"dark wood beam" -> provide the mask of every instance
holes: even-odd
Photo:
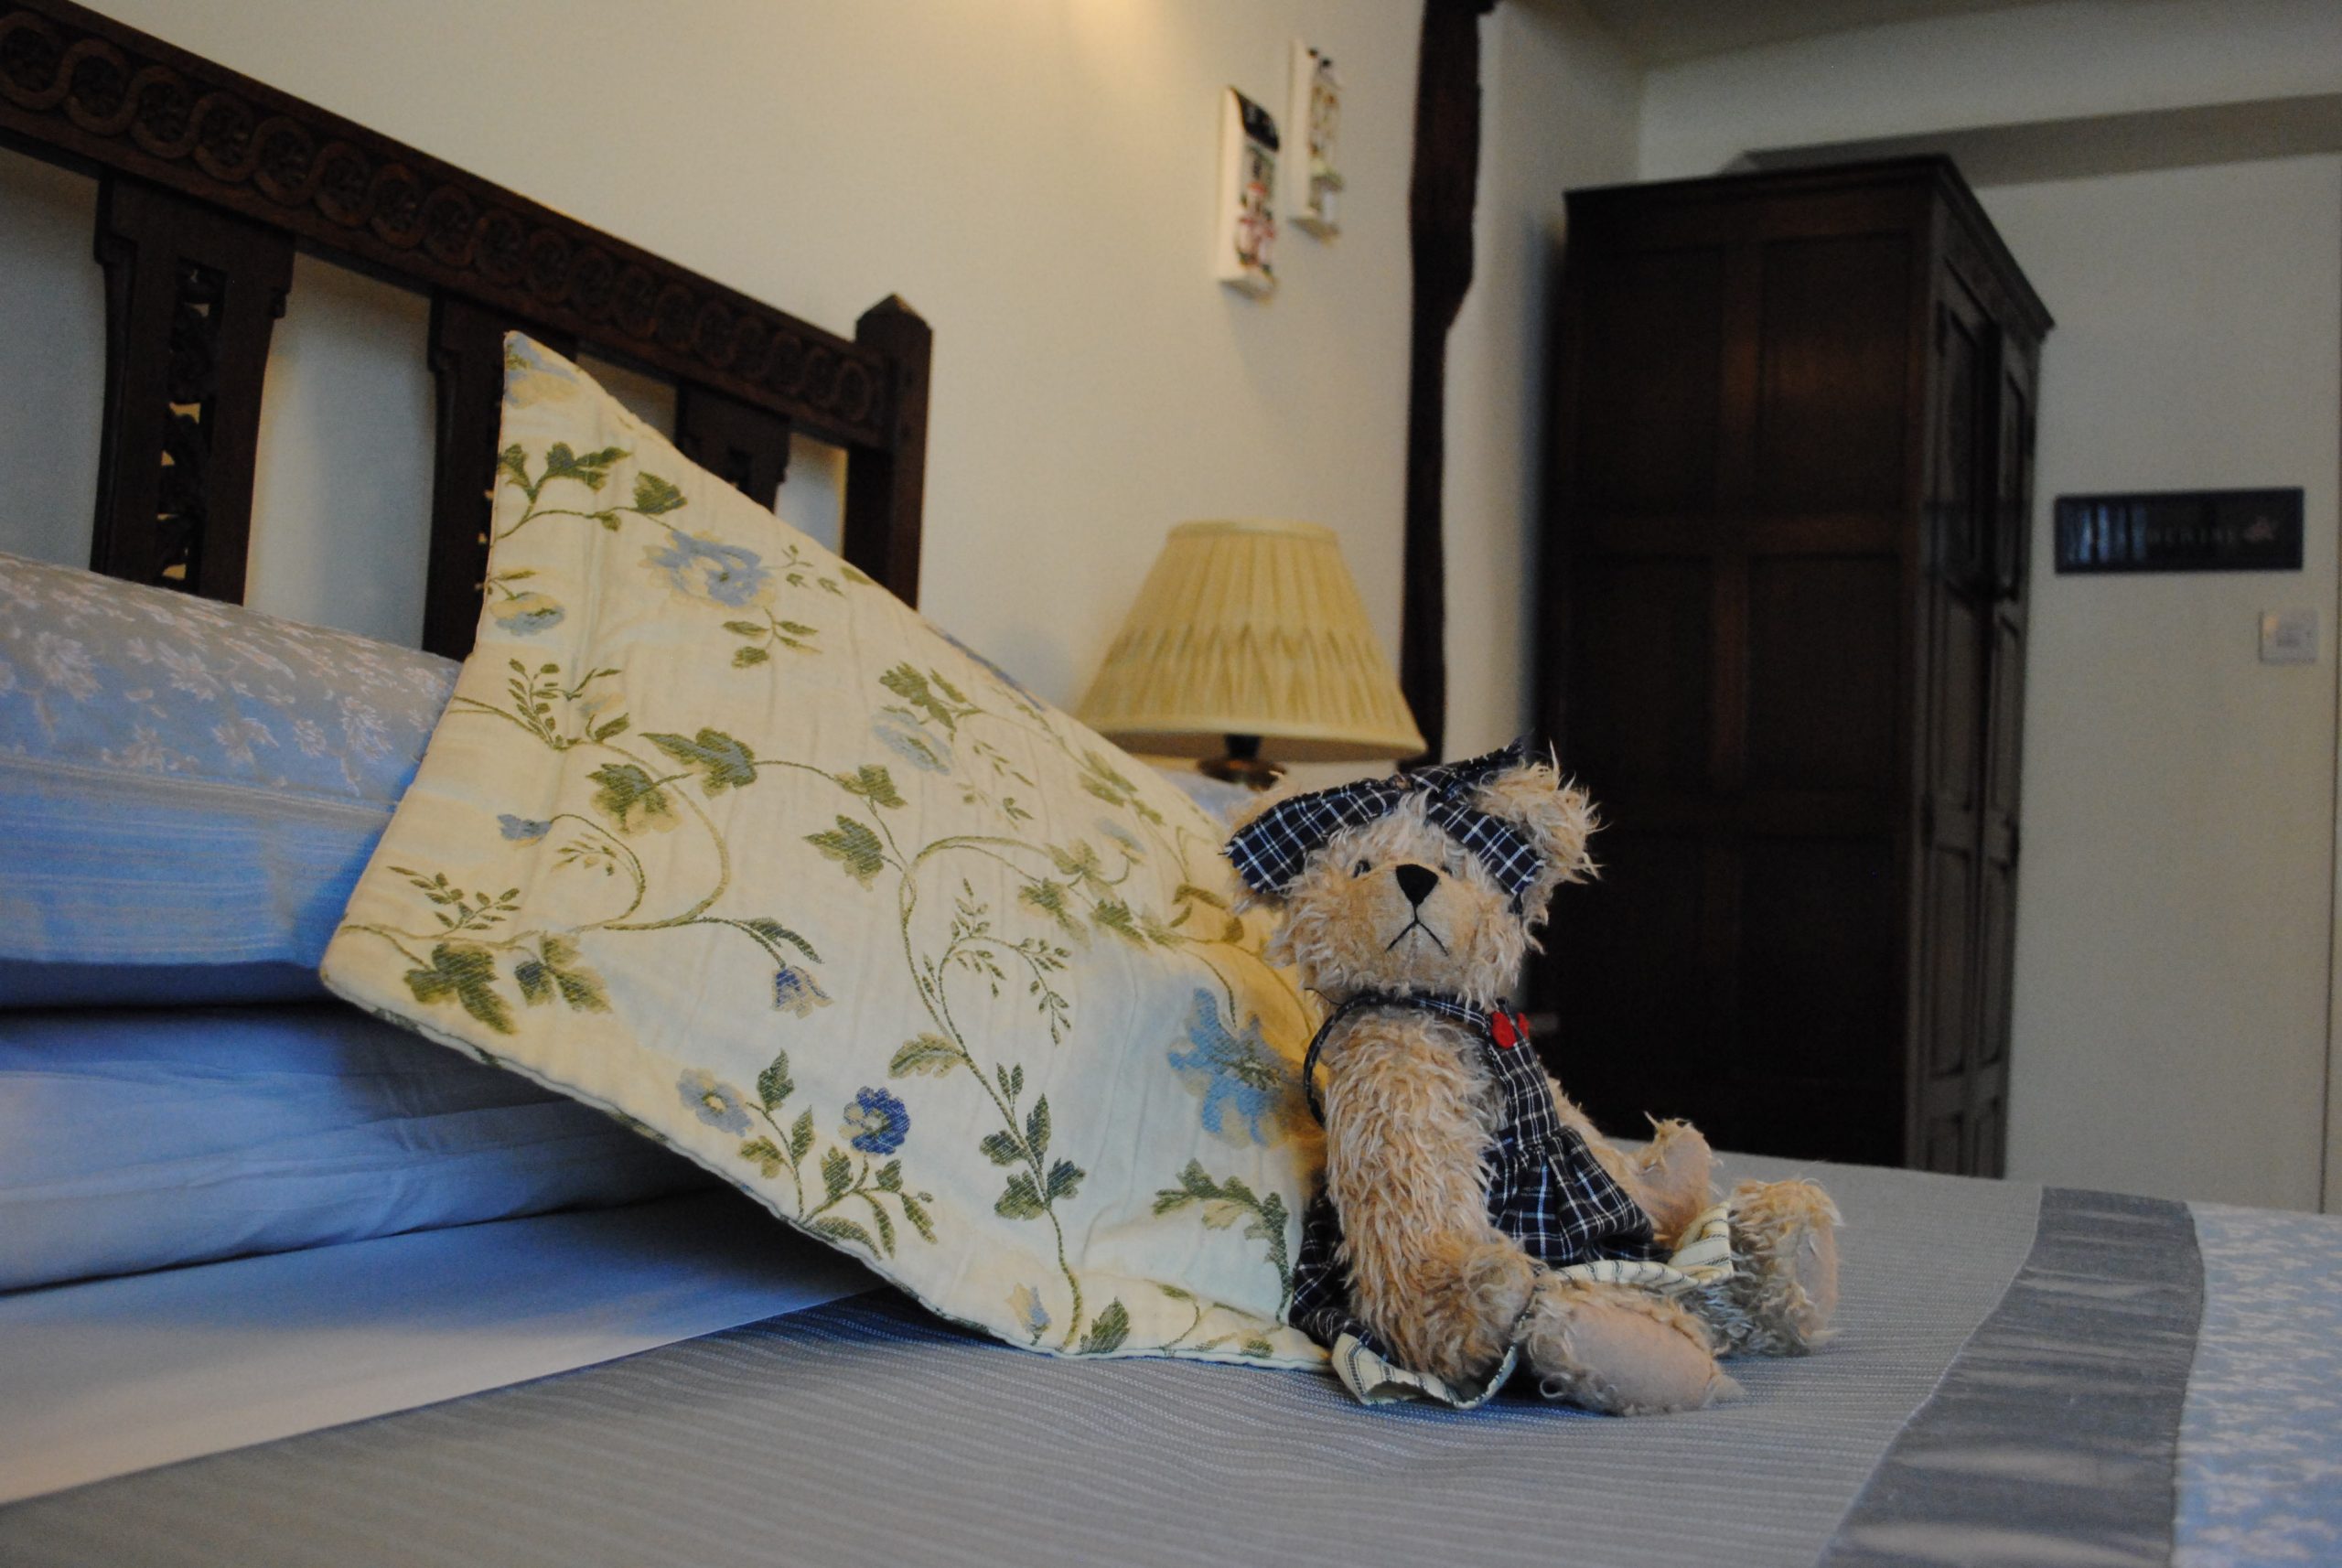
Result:
[[[1445,352],[1448,334],[1471,284],[1474,268],[1473,223],[1480,141],[1479,23],[1496,0],[1426,0],[1421,38],[1410,214],[1413,274],[1404,536],[1404,586],[1400,657],[1402,686],[1434,758],[1444,755],[1446,695],[1443,512]]]

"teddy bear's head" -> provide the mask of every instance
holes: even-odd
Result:
[[[1266,956],[1296,966],[1304,983],[1336,1003],[1362,992],[1452,994],[1481,1006],[1493,1006],[1509,990],[1556,886],[1592,873],[1585,844],[1595,823],[1587,797],[1518,744],[1485,757],[1264,803],[1236,832],[1227,849],[1255,901],[1279,908],[1283,919]]]

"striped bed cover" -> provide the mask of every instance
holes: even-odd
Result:
[[[503,1390],[134,1475],[0,1509],[0,1563],[40,1565],[698,1564],[1521,1564],[2246,1563],[2342,1562],[2342,1222],[1875,1169],[1821,1169],[1849,1219],[1841,1337],[1810,1360],[1735,1362],[1745,1396],[1702,1413],[1627,1421],[1591,1417],[1511,1395],[1468,1414],[1417,1403],[1364,1410],[1331,1377],[1142,1360],[1081,1363],[1037,1358],[968,1336],[883,1291]],[[1740,1174],[1788,1174],[1777,1162],[1740,1161]]]

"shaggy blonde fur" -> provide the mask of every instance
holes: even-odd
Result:
[[[1603,1413],[1628,1415],[1701,1408],[1738,1388],[1717,1366],[1703,1324],[1684,1308],[1653,1292],[1545,1276],[1539,1283],[1531,1313],[1522,1326],[1521,1346],[1544,1395]]]
[[[1835,1208],[1810,1183],[1743,1184],[1732,1199],[1734,1252],[1744,1266],[1728,1287],[1679,1303],[1637,1289],[1552,1277],[1487,1219],[1488,1157],[1500,1111],[1480,1043],[1435,1015],[1367,1011],[1344,1019],[1323,1048],[1328,1189],[1341,1217],[1355,1311],[1407,1366],[1457,1382],[1484,1379],[1517,1342],[1548,1396],[1617,1414],[1696,1408],[1735,1387],[1715,1365],[1714,1351],[1799,1354],[1821,1339],[1836,1298]],[[1596,822],[1588,799],[1542,762],[1509,770],[1480,789],[1475,804],[1521,829],[1539,847],[1545,867],[1518,908],[1477,861],[1427,821],[1418,797],[1381,819],[1333,834],[1280,900],[1284,920],[1268,951],[1335,1004],[1362,992],[1456,994],[1485,1009],[1501,1005],[1556,887],[1594,873],[1585,843]],[[1682,1122],[1655,1122],[1650,1144],[1632,1155],[1609,1144],[1555,1083],[1555,1108],[1671,1243],[1713,1200],[1714,1156],[1698,1131]]]

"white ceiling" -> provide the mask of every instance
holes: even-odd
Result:
[[[1649,65],[1664,65],[1737,49],[1871,27],[1939,16],[2005,9],[2040,0],[1581,0],[1585,9]]]

